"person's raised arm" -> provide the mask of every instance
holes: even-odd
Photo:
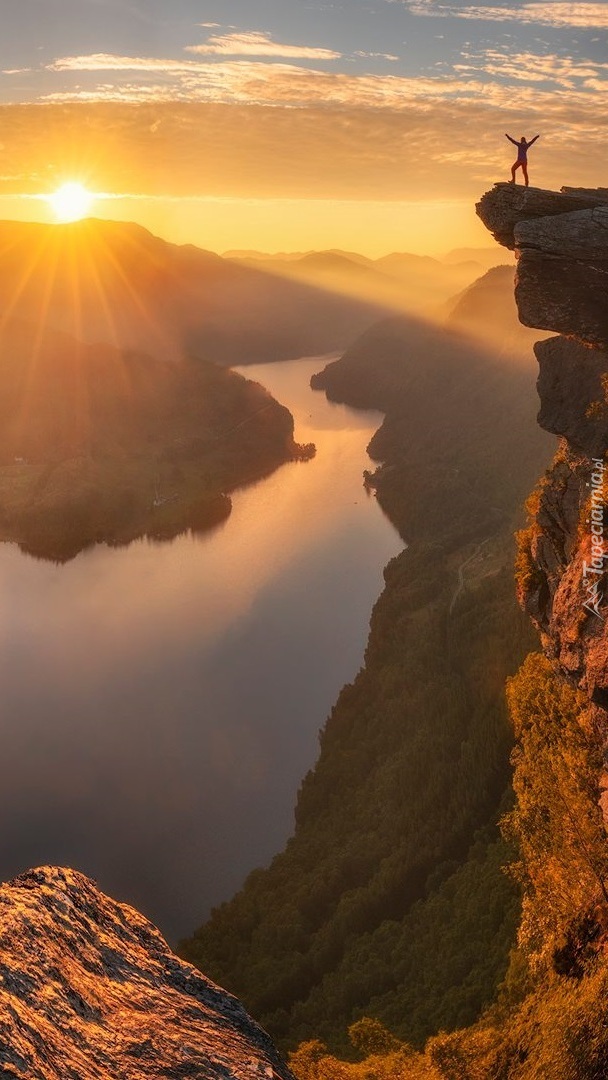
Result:
[[[512,143],[518,147],[519,143],[509,135],[505,132],[505,137]]]
[[[537,134],[528,144],[528,148],[534,144],[540,136],[538,135]]]

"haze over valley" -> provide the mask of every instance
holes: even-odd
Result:
[[[0,1075],[10,1080],[512,1080],[601,1080],[608,1075],[608,591],[606,522],[608,431],[606,4],[509,0],[181,0],[23,0],[5,13],[0,69],[0,717]]]
[[[470,433],[479,412],[480,374],[501,381],[495,396],[514,395],[509,432],[528,420],[533,369],[515,318],[510,267],[469,280],[484,263],[391,256],[393,300],[422,261],[415,292],[437,313],[435,323],[395,313],[396,302],[378,301],[378,273],[369,260],[330,252],[284,260],[272,273],[165,243],[127,225],[88,221],[62,227],[6,225],[4,236],[12,262],[4,282],[23,280],[3,321],[1,381],[4,387],[0,477],[4,536],[26,551],[61,565],[46,568],[7,548],[3,566],[14,618],[20,608],[23,631],[14,638],[5,675],[12,716],[21,718],[17,749],[52,723],[57,769],[47,774],[44,755],[28,754],[27,840],[19,827],[5,839],[5,875],[42,861],[73,863],[143,908],[174,938],[187,933],[214,903],[229,898],[249,870],[275,853],[289,834],[298,781],[315,760],[314,737],[342,684],[356,675],[382,566],[415,536],[420,511],[416,489],[437,484],[437,425],[454,451],[464,413],[453,394],[471,395]],[[331,404],[317,389],[326,358],[288,360],[298,341],[335,341],[327,312],[336,311],[341,338],[352,342],[341,364],[363,363],[360,376],[337,394],[365,412]],[[5,758],[4,797],[20,807],[19,749]],[[394,424],[411,443],[413,458],[403,474],[391,459]],[[537,471],[544,445],[530,424],[531,438],[517,440]],[[266,317],[264,337],[251,339],[251,319],[262,321],[261,295],[284,319]],[[386,489],[380,464],[377,498],[363,487],[363,476],[388,458]],[[241,332],[253,343],[238,372],[225,366],[227,356],[237,354]],[[245,322],[231,320],[220,297],[242,303]],[[493,322],[501,340],[501,363],[486,350]],[[30,231],[39,240],[29,276],[24,263]],[[447,398],[439,392],[450,368],[459,376]],[[65,771],[81,778],[74,795],[65,790]],[[489,519],[511,521],[512,509],[492,508]],[[210,311],[220,364],[211,361]],[[103,806],[107,783],[115,791],[110,814]],[[51,624],[60,630],[50,651],[45,641]],[[116,829],[121,816],[132,824],[124,839]],[[357,286],[347,294],[344,275],[353,275]],[[481,530],[481,505],[469,512]],[[45,322],[34,319],[45,298]],[[472,454],[477,457],[481,435],[474,434]],[[460,290],[446,301],[446,289],[456,283]],[[266,364],[250,362],[262,348]],[[207,854],[191,859],[197,843]],[[96,764],[88,760],[93,736]],[[78,828],[68,824],[70,805]]]
[[[300,777],[314,763],[314,735],[341,686],[358,669],[381,566],[404,544],[363,485],[363,473],[375,467],[363,451],[382,419],[382,414],[333,406],[307,386],[326,360],[288,360],[297,340],[335,341],[326,312],[350,310],[352,317],[338,332],[354,344],[361,326],[395,307],[360,295],[378,289],[367,260],[344,255],[305,256],[307,285],[285,274],[245,268],[196,250],[176,248],[129,226],[88,221],[64,226],[4,225],[6,294],[13,297],[2,323],[2,427],[0,478],[4,538],[58,565],[48,569],[7,547],[3,565],[11,610],[24,630],[14,637],[5,678],[11,716],[28,718],[16,747],[52,722],[57,769],[44,776],[28,754],[27,831],[5,837],[5,875],[41,861],[74,863],[146,910],[174,937],[187,932],[210,905],[228,897],[248,870],[274,853],[289,833],[292,806]],[[217,297],[242,299],[245,317],[261,319],[260,295],[285,314],[283,323],[267,318],[265,338],[245,354],[239,374],[223,365],[252,323],[235,324]],[[415,294],[425,291],[429,307],[482,266],[470,259],[444,265],[430,259]],[[411,318],[402,323],[417,358],[428,351],[429,336],[459,351],[458,336]],[[20,806],[19,752],[5,756],[5,796]],[[161,725],[168,707],[174,728],[171,777],[162,780],[167,741]],[[116,834],[116,811],[130,821],[141,846],[139,854]],[[495,302],[512,323],[511,279],[507,270]],[[248,766],[230,745],[249,715]],[[190,858],[204,821],[207,838],[202,875]],[[224,787],[235,784],[228,813],[211,794],[221,775]],[[65,770],[82,778],[77,794],[66,801]],[[419,259],[394,256],[389,262],[411,274]],[[110,782],[115,792],[110,818],[103,807],[102,792]],[[357,289],[345,297],[344,263],[357,278]],[[210,362],[209,312],[221,363]],[[148,798],[159,801],[157,814],[139,819]],[[196,775],[206,768],[205,794],[194,796]],[[103,717],[120,717],[120,745]],[[97,764],[92,774],[87,746],[93,730]],[[145,729],[152,756],[142,757],[137,745]],[[124,623],[122,661],[115,640],[117,622]],[[183,901],[162,883],[181,879]],[[259,348],[276,364],[251,364]],[[71,683],[70,705],[59,706],[66,680]],[[44,642],[50,625],[58,626],[51,651]],[[26,253],[36,237],[35,257],[26,273]],[[78,829],[67,825],[67,805],[73,805]],[[183,342],[206,340],[198,353]],[[170,838],[164,857],[158,831]],[[237,823],[241,814],[252,824],[244,832]],[[77,599],[89,581],[87,606]],[[475,315],[481,334],[483,302]]]

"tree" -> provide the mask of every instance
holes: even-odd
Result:
[[[379,1021],[368,1017],[364,1017],[351,1025],[348,1029],[349,1038],[355,1049],[365,1056],[376,1054],[387,1054],[398,1049],[401,1045],[400,1041]]]

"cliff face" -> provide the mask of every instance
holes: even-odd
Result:
[[[172,954],[157,929],[137,912],[104,896],[89,879],[74,871],[47,867],[29,872],[0,888],[0,1074],[7,1080],[93,1080],[188,1077],[209,1080],[291,1080],[291,1074],[279,1058],[268,1036],[247,1014],[238,1001]]]
[[[605,456],[608,449],[608,190],[564,189],[559,193],[498,183],[477,205],[478,214],[499,242],[516,251],[517,267],[515,294],[521,321],[527,326],[561,333],[534,346],[539,363],[540,426],[564,438],[555,460],[530,502],[531,525],[521,537],[517,587],[521,602],[541,632],[544,650],[570,681],[580,686],[596,707],[595,718],[602,726],[608,702],[608,584],[606,572],[608,523],[605,518],[606,478]]]

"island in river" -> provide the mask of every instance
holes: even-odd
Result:
[[[314,448],[295,445],[292,415],[262,387],[205,360],[185,357],[168,362],[105,344],[88,344],[44,326],[8,319],[0,329],[0,539],[14,541],[32,554],[64,562],[94,543],[124,544],[142,536],[167,540],[188,529],[203,530],[228,517],[231,506],[228,491],[267,474],[283,462],[314,453]]]

